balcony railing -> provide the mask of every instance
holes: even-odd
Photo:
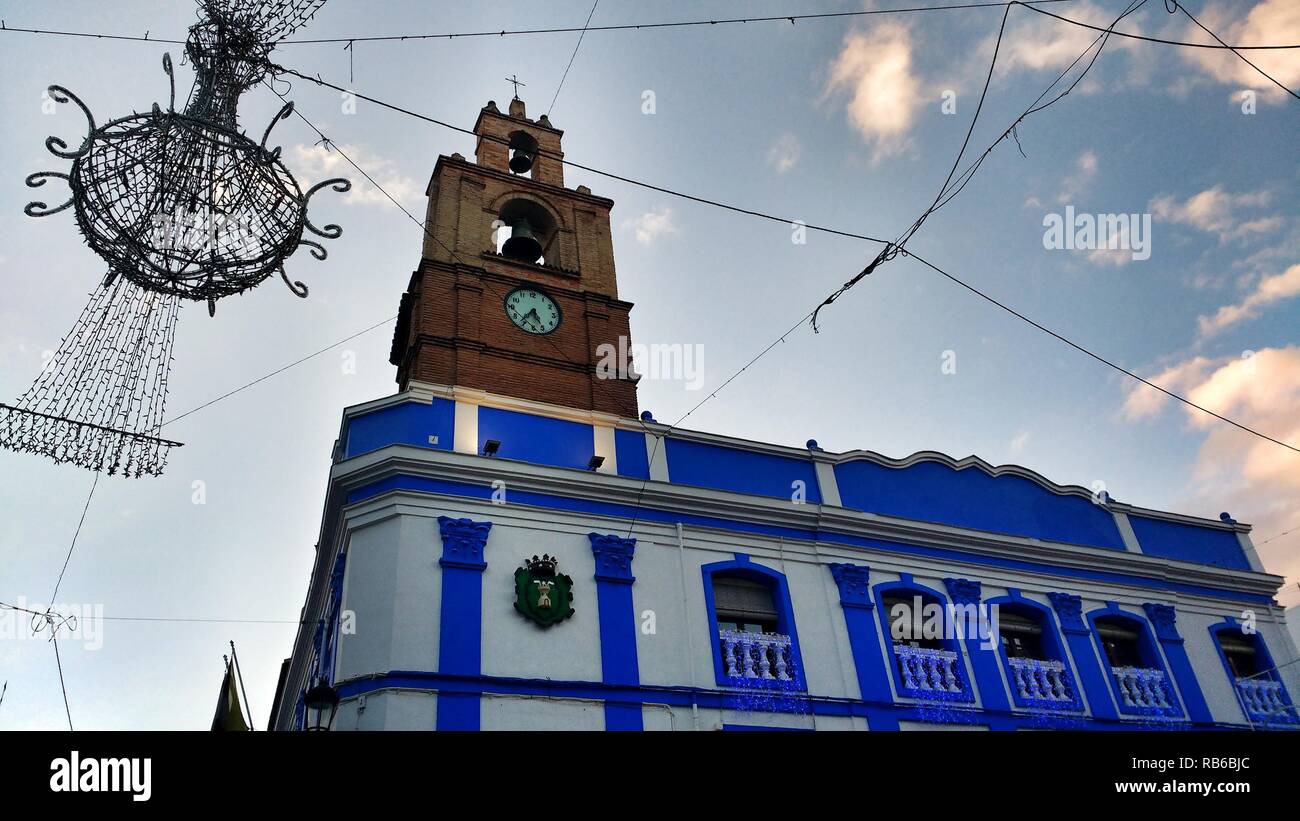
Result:
[[[1238,678],[1235,683],[1251,721],[1290,724],[1298,722],[1294,708],[1285,701],[1281,682],[1263,678]]]
[[[904,688],[920,695],[961,694],[965,692],[957,670],[958,654],[952,651],[913,647],[909,645],[894,644],[894,652],[898,659]]]
[[[1012,674],[1012,684],[1021,699],[1026,701],[1047,702],[1064,706],[1075,704],[1075,699],[1064,663],[1058,660],[1045,660],[1011,657],[1006,660]]]
[[[758,679],[787,682],[793,681],[794,666],[790,636],[772,633],[758,633],[730,630],[720,630],[719,634],[723,663],[728,677],[739,679]]]
[[[1124,706],[1130,708],[1143,708],[1172,709],[1174,705],[1171,700],[1164,672],[1156,669],[1132,667],[1113,667],[1112,672],[1117,684],[1121,701]]]

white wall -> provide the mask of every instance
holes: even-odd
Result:
[[[594,564],[587,532],[626,534],[628,522],[460,498],[398,494],[357,505],[349,511],[344,608],[356,612],[357,634],[341,638],[336,677],[341,680],[394,670],[433,671],[437,669],[442,549],[436,517],[442,515],[494,522],[484,554],[488,567],[483,576],[482,673],[495,676],[582,681],[601,680],[600,642]],[[1242,610],[1229,603],[1148,589],[1100,583],[835,546],[805,544],[684,527],[685,551],[679,551],[675,526],[642,522],[636,526],[633,597],[640,676],[643,684],[714,688],[711,634],[707,621],[700,565],[747,553],[753,562],[786,573],[810,692],[820,696],[858,698],[860,691],[837,589],[826,565],[845,561],[872,567],[872,585],[911,573],[917,582],[944,591],[943,577],[963,577],[982,582],[984,599],[1004,595],[1010,586],[1050,609],[1047,591],[1081,594],[1085,614],[1111,600],[1144,619],[1141,603],[1151,601],[1175,604],[1181,635],[1215,719],[1240,724],[1244,719],[1206,627]],[[525,558],[545,553],[558,557],[560,571],[574,578],[575,616],[544,630],[513,610],[513,573]],[[598,704],[484,696],[481,712],[483,728],[602,728],[603,711]],[[339,727],[432,727],[435,711],[432,695],[375,693],[359,716],[353,703],[340,708]],[[647,706],[643,711],[646,729],[712,729],[724,723],[811,727],[812,716],[753,714]],[[1294,658],[1290,641],[1264,610],[1258,621],[1278,665]],[[818,718],[817,728],[864,729],[864,720]],[[1289,691],[1300,694],[1300,664],[1283,671]],[[645,610],[654,612],[654,633],[641,630]]]

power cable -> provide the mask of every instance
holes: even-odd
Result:
[[[595,11],[599,3],[599,0],[594,1],[588,16],[580,33],[576,44],[564,71],[550,105],[547,110],[546,115],[548,118],[554,107],[569,72],[587,31]]]
[[[1039,5],[1073,0],[1028,0],[1028,2],[994,2],[813,14],[774,15],[765,17],[670,21],[660,23],[626,24],[587,27],[587,31],[605,32],[609,31],[642,30],[771,22],[791,22],[833,18],[989,8],[1019,5],[1071,25],[1100,32],[1106,30],[1101,27],[1039,9]],[[439,33],[435,34],[363,36],[281,40],[276,45],[345,44],[360,42],[393,42],[574,33],[583,30],[577,27]],[[185,44],[184,40],[88,32],[14,27],[0,27],[0,33],[7,32],[148,43]],[[1148,42],[1189,48],[1239,51],[1300,49],[1300,44],[1236,45],[1196,43],[1147,36],[1115,30],[1115,36]]]
[[[1236,56],[1265,78],[1294,98],[1300,101],[1300,95],[1267,73],[1246,57],[1240,53],[1240,50],[1227,45],[1212,31],[1202,24],[1180,3],[1175,0],[1170,0],[1175,8],[1170,11],[1180,10],[1199,28],[1208,34],[1222,46],[1233,52]]]
[[[1272,45],[1226,45],[1221,40],[1219,45],[1181,41],[1147,36],[1115,30],[1111,32],[1114,36],[1154,43],[1189,48],[1217,50],[1277,50],[1300,49],[1300,44]],[[1021,3],[1025,8],[1075,26],[1099,32],[1105,32],[1104,28],[1066,17],[1038,8],[1032,3]]]
[[[1298,452],[1295,447],[1207,409],[1171,391],[1165,389],[1147,380],[1034,321],[912,252],[904,252],[993,304],[1090,356],[1124,374],[1158,390],[1182,402],[1254,435]],[[1082,78],[1096,61],[1100,48],[1082,72],[1064,91],[1044,104],[1042,100],[1099,42],[1103,45],[1106,35],[1103,29],[1103,34],[1071,64],[999,138],[956,179],[930,213],[946,204],[963,188],[983,161],[1000,142],[1013,133],[1018,124],[1028,116],[1044,109],[1066,96]],[[786,224],[792,221],[782,217],[689,194],[587,166],[554,154],[555,158],[563,163],[595,174],[691,201]],[[323,79],[318,75],[313,77],[293,69],[271,64],[270,68],[275,73],[285,73],[342,92],[349,93],[380,106],[426,122],[466,134],[507,144],[506,140],[488,135],[476,135],[473,131],[386,101],[343,88]],[[888,241],[872,236],[807,224],[808,228],[835,235],[845,236],[886,245],[880,254],[899,253]],[[1146,0],[1142,0],[1124,11],[1112,26],[1141,7]],[[787,332],[761,352],[759,358],[788,336]],[[741,372],[754,364],[752,359],[741,370],[731,376],[724,384],[728,384]],[[693,413],[699,406],[713,398],[716,390],[688,413]],[[882,260],[880,256],[870,269]]]

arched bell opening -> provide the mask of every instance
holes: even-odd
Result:
[[[538,151],[538,143],[533,136],[523,131],[514,131],[509,138],[509,168],[512,173],[532,179],[534,165]]]
[[[557,227],[553,217],[543,206],[526,199],[515,199],[507,202],[499,214],[494,240],[494,244],[498,253],[509,259],[535,264],[545,264],[545,258],[557,233]]]

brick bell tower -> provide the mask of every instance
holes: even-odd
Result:
[[[390,357],[403,391],[412,381],[477,389],[500,395],[635,418],[638,413],[634,378],[601,378],[596,374],[602,343],[621,351],[619,337],[628,337],[631,303],[618,300],[610,221],[613,200],[593,195],[587,187],[564,188],[562,134],[544,115],[537,121],[527,119],[524,102],[515,96],[505,114],[491,101],[480,111],[474,129],[477,139],[474,163],[457,154],[439,156],[426,192],[429,199],[422,259],[402,299]]]

